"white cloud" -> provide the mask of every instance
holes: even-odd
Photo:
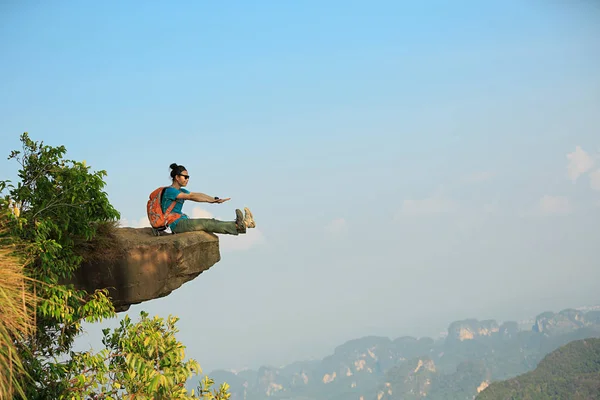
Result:
[[[594,163],[594,159],[586,152],[579,146],[576,147],[575,151],[567,154],[566,156],[568,160],[567,172],[569,177],[572,181],[576,181],[578,177],[585,173],[593,167]]]
[[[247,230],[247,233],[234,236],[235,235],[217,234],[218,238],[219,236],[220,249],[226,252],[229,251],[244,251],[262,244],[267,241],[261,231],[257,228],[252,228]]]
[[[476,172],[471,174],[464,177],[463,177],[462,181],[466,183],[480,183],[486,181],[487,181],[493,178],[495,174],[493,172],[489,171],[479,171],[481,172]]]
[[[197,206],[192,209],[192,211],[190,217],[193,218],[213,218],[213,215],[209,212],[205,210],[198,206]]]
[[[122,227],[142,228],[146,227],[150,227],[149,221],[147,216],[146,216],[144,217],[143,217],[138,220],[133,220],[123,219],[119,221],[119,225]]]
[[[326,232],[330,235],[338,235],[346,233],[348,230],[348,224],[344,218],[338,218],[329,222],[324,228]]]
[[[446,198],[435,196],[423,199],[406,199],[403,203],[400,212],[401,215],[418,216],[435,214],[446,213],[455,209],[455,205],[454,202]]]
[[[561,196],[556,196],[544,195],[540,200],[538,206],[539,206],[539,210],[543,215],[561,214],[563,215],[571,212],[572,208],[568,198]]]
[[[597,170],[589,174],[590,182],[590,186],[593,190],[598,191],[600,191],[600,169]]]

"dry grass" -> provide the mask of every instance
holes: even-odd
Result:
[[[23,377],[24,369],[15,342],[24,337],[32,335],[35,329],[35,312],[36,300],[33,290],[33,281],[24,274],[24,263],[20,255],[24,252],[17,252],[18,247],[12,239],[7,234],[6,224],[7,218],[0,208],[0,400],[11,399],[18,395],[24,398],[24,393],[20,384],[20,377]],[[108,222],[98,225],[98,235],[91,241],[82,241],[76,245],[78,251],[83,257],[86,262],[109,261],[121,257],[124,251],[123,246],[116,236],[117,223]]]
[[[17,393],[24,397],[18,378],[24,371],[20,358],[15,346],[15,340],[24,336],[32,334],[35,328],[35,299],[31,289],[30,282],[23,272],[23,262],[15,253],[16,247],[4,239],[0,244],[0,372],[0,399],[10,399]],[[0,222],[0,235],[6,233]]]
[[[89,263],[104,262],[110,262],[122,258],[125,252],[123,245],[117,236],[118,221],[100,222],[97,227],[97,235],[90,241],[81,241],[76,243],[77,252],[83,257],[84,261]]]

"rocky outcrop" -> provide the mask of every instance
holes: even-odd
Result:
[[[563,334],[566,333],[571,332],[589,324],[586,320],[586,313],[573,309],[565,309],[556,314],[552,312],[546,312],[541,314],[536,317],[536,321],[533,327],[533,331],[551,335]]]
[[[69,282],[80,288],[90,291],[107,288],[117,311],[127,311],[131,305],[166,296],[187,282],[194,279],[201,273],[220,261],[219,240],[216,235],[203,232],[193,232],[175,235],[153,236],[150,228],[118,228],[114,234],[114,243],[104,253],[111,253],[104,258],[101,254],[86,262],[79,268]]]
[[[513,337],[518,334],[519,330],[518,322],[514,321],[505,321],[499,328],[499,334],[503,336],[505,338],[509,338]]]
[[[468,319],[454,322],[449,326],[447,340],[450,341],[459,341],[472,340],[478,337],[485,336],[491,336],[499,331],[499,327],[496,321],[492,320],[479,321],[475,319]]]
[[[395,399],[412,398],[416,399],[428,397],[433,382],[437,376],[436,365],[429,357],[420,357],[409,360],[392,368],[386,373],[385,382],[378,387],[377,399],[381,400],[385,399],[388,400]]]

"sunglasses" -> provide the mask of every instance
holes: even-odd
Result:
[[[178,174],[178,175],[183,177],[187,180],[191,177],[188,175]]]

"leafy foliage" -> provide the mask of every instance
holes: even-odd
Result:
[[[477,400],[510,399],[519,399],[530,400],[556,398],[584,399],[599,398],[600,390],[600,339],[592,338],[571,342],[546,356],[535,370],[504,382],[494,382],[478,396]]]
[[[97,354],[87,352],[78,354],[72,359],[70,371],[78,371],[69,377],[70,388],[66,397],[70,399],[140,399],[186,399],[201,398],[223,400],[229,399],[228,385],[224,384],[217,390],[210,391],[213,381],[206,377],[198,389],[198,398],[194,392],[188,393],[184,383],[195,373],[202,373],[199,364],[193,360],[184,361],[184,346],[175,339],[177,317],[169,317],[166,321],[157,317],[150,319],[147,313],[142,312],[140,323],[133,324],[127,315],[121,322],[120,327],[111,333],[109,329],[105,329],[103,342],[106,348]]]
[[[95,322],[115,315],[106,291],[98,291],[91,294],[58,284],[61,279],[68,278],[81,264],[82,258],[77,249],[77,243],[90,240],[94,237],[100,224],[118,219],[120,214],[111,206],[104,190],[104,171],[92,173],[84,163],[62,159],[66,151],[65,146],[53,147],[35,142],[25,132],[21,137],[22,151],[13,151],[8,158],[19,162],[18,176],[20,180],[15,187],[8,181],[0,181],[0,190],[8,189],[8,195],[2,200],[12,212],[12,217],[7,225],[10,235],[28,244],[22,257],[26,260],[24,271],[35,282],[30,289],[37,298],[36,318],[37,330],[19,342],[20,350],[28,375],[27,398],[57,398],[64,388],[64,378],[68,372],[65,364],[56,360],[68,353],[77,334],[81,332],[82,321]]]
[[[93,293],[75,289],[72,284],[65,284],[85,259],[104,256],[105,250],[115,247],[110,233],[115,227],[120,215],[109,202],[107,194],[103,191],[105,171],[92,172],[85,162],[64,159],[65,146],[53,147],[32,141],[26,132],[21,136],[22,150],[11,152],[9,158],[19,162],[18,176],[20,180],[15,187],[10,181],[0,181],[0,193],[9,191],[0,198],[0,210],[4,217],[2,226],[5,240],[25,244],[10,251],[11,256],[23,260],[22,271],[27,278],[20,287],[33,301],[36,329],[16,329],[12,319],[3,311],[11,304],[0,296],[0,369],[5,342],[12,346],[19,356],[4,358],[18,366],[9,376],[10,382],[0,379],[0,390],[7,385],[25,388],[18,396],[32,399],[184,399],[201,398],[223,400],[229,399],[227,384],[211,391],[214,382],[206,376],[196,393],[188,393],[184,386],[186,380],[201,369],[195,360],[184,361],[184,348],[175,338],[177,317],[171,317],[166,321],[159,318],[150,319],[146,313],[142,313],[140,322],[134,323],[127,316],[114,332],[104,331],[104,349],[97,353],[72,351],[74,340],[82,331],[82,322],[97,322],[117,316],[106,290],[98,290]]]

